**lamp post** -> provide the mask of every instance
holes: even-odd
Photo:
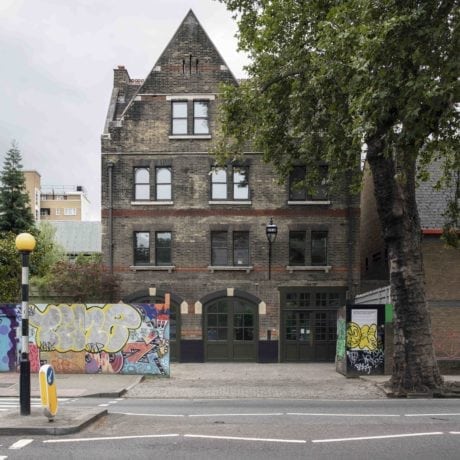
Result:
[[[269,222],[266,226],[266,234],[269,246],[268,261],[268,278],[270,281],[271,277],[271,261],[272,249],[272,245],[276,239],[277,234],[278,230],[277,225],[273,223],[273,217],[272,219],[271,217]]]
[[[22,302],[21,306],[22,312],[22,319],[21,326],[22,334],[21,343],[20,376],[20,415],[30,415],[30,372],[29,349],[29,259],[29,254],[35,249],[36,241],[34,237],[28,233],[21,233],[16,238],[16,248],[21,253],[22,259],[22,284],[21,288],[22,298]]]

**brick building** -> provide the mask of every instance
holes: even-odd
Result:
[[[359,257],[357,248],[359,209],[359,200],[345,193],[345,183],[335,193],[329,193],[325,185],[318,186],[315,195],[293,185],[305,176],[305,166],[297,165],[285,185],[279,185],[271,166],[263,163],[258,152],[247,151],[241,163],[229,163],[226,168],[217,168],[209,151],[217,131],[216,123],[220,83],[238,83],[192,11],[189,12],[145,80],[132,79],[123,65],[115,69],[112,93],[102,139],[102,201],[103,253],[107,266],[120,275],[123,299],[132,302],[163,302],[165,293],[171,293],[171,338],[173,359],[184,361],[333,361],[335,353],[336,311],[359,284]],[[266,227],[271,217],[277,228],[277,237],[272,246],[270,265]]]
[[[450,368],[460,368],[460,250],[445,246],[441,238],[444,221],[443,214],[449,201],[455,194],[454,188],[439,190],[432,188],[441,176],[441,167],[439,163],[434,163],[429,166],[430,180],[420,184],[416,191],[416,196],[423,237],[422,242],[422,250],[425,275],[425,293],[431,315],[433,338],[437,359],[443,371],[447,372]],[[360,291],[364,292],[388,285],[389,275],[388,260],[376,208],[372,177],[370,172],[366,167],[361,198],[361,257],[361,284]],[[366,298],[371,299],[373,294],[367,294]],[[379,295],[379,291],[375,291],[375,295]]]

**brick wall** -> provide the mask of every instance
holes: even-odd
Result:
[[[328,205],[288,205],[287,186],[279,184],[272,167],[263,163],[260,155],[249,151],[244,160],[249,170],[250,203],[244,204],[210,204],[210,170],[215,160],[208,154],[217,131],[218,93],[221,82],[237,83],[205,33],[194,19],[188,16],[144,82],[132,80],[125,68],[116,68],[111,111],[113,118],[106,123],[107,129],[102,138],[102,203],[103,253],[107,264],[109,260],[108,228],[109,224],[108,163],[113,163],[113,261],[115,271],[120,274],[123,296],[151,287],[174,293],[188,303],[188,313],[181,315],[181,333],[183,339],[202,339],[202,315],[195,313],[194,304],[208,294],[229,288],[236,288],[251,294],[266,303],[266,313],[259,318],[259,338],[266,339],[268,329],[275,340],[279,335],[280,319],[279,288],[287,286],[336,287],[344,292],[350,280],[353,289],[359,284],[359,256],[357,246],[359,231],[359,198],[353,197],[351,201],[351,236],[347,213],[345,183],[339,184]],[[331,271],[288,271],[288,240],[289,230],[328,229],[328,265],[332,266]],[[250,231],[250,271],[211,271],[210,232],[219,229]],[[192,100],[194,94],[207,95],[209,103],[209,122],[211,139],[189,137],[180,139],[171,137],[171,96]],[[172,231],[173,271],[156,270],[136,271],[130,268],[133,263],[133,235],[134,231]],[[172,204],[133,205],[133,168],[141,166],[153,169],[158,165],[170,166],[172,171]],[[271,216],[278,227],[278,235],[272,251],[272,280],[268,281],[268,244],[264,229]],[[351,244],[352,262],[347,256]],[[350,262],[352,266],[351,280],[349,274]],[[192,55],[192,70],[188,66]]]

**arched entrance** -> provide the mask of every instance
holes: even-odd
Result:
[[[227,291],[221,291],[211,294],[203,299],[203,332],[205,361],[257,361],[258,348],[258,307],[259,301],[255,296],[236,289],[230,297]]]
[[[180,319],[180,304],[182,303],[183,299],[174,294],[170,293],[170,360],[174,362],[179,361],[180,353],[181,322]],[[149,303],[153,304],[158,303],[164,303],[166,291],[160,290],[156,290],[155,295],[150,295],[149,289],[143,289],[130,294],[122,299],[127,303]]]

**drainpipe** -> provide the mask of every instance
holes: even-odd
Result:
[[[108,219],[108,233],[109,255],[109,270],[112,275],[113,273],[113,213],[113,170],[114,164],[111,160],[107,163],[108,171],[108,206],[109,210]]]
[[[354,230],[352,199],[352,194],[349,188],[350,180],[350,176],[348,173],[347,188],[346,206],[347,226],[347,296],[346,300],[349,302],[353,300],[355,296],[353,280],[353,269],[354,251],[355,247],[354,242]]]

